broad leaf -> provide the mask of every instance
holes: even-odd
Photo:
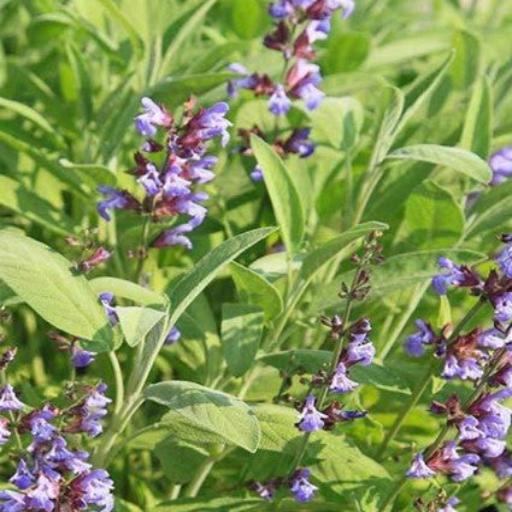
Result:
[[[251,409],[242,401],[228,394],[189,382],[181,381],[173,381],[150,385],[144,392],[145,398],[168,407],[174,412],[178,414],[191,425],[217,434],[224,438],[227,444],[239,446],[250,452],[255,452],[259,444],[261,434],[258,421]]]
[[[132,348],[142,342],[151,329],[165,316],[165,313],[151,308],[133,307],[121,307],[117,306],[116,311],[118,316],[121,329],[127,344]]]
[[[276,218],[280,228],[283,240],[290,255],[298,252],[304,233],[304,227],[305,223],[304,212],[299,193],[295,185],[281,159],[269,145],[257,136],[251,136],[251,145],[258,163],[263,171],[264,181],[268,191]]]
[[[488,164],[475,154],[463,149],[431,144],[421,144],[397,149],[388,155],[388,160],[407,160],[427,162],[449,168],[468,176],[475,180],[485,184],[490,181],[492,174]]]
[[[256,354],[258,350],[263,331],[263,314],[260,308],[255,306],[240,304],[223,304],[222,311],[222,322],[221,326],[222,344],[223,353],[229,369],[232,374],[237,377],[242,375],[249,370],[254,362]]]
[[[22,299],[50,324],[59,329],[91,342],[85,345],[97,351],[109,350],[112,339],[112,331],[107,322],[107,318],[95,294],[84,276],[74,274],[71,262],[47,246],[30,238],[3,229],[0,233],[0,278]]]
[[[264,312],[266,321],[270,321],[280,314],[283,308],[283,301],[279,292],[274,286],[261,275],[252,270],[237,263],[233,262],[230,266],[232,276],[241,299],[255,305],[259,306]]]
[[[80,164],[74,163],[66,159],[60,159],[59,164],[70,172],[74,172],[80,178],[89,185],[91,189],[96,190],[98,185],[104,185],[115,186],[117,182],[116,175],[108,168],[104,166],[93,164]]]

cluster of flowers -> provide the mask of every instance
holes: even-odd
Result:
[[[143,199],[139,200],[127,191],[107,186],[100,186],[99,191],[105,198],[97,204],[98,213],[106,220],[111,221],[110,211],[115,209],[132,210],[149,217],[150,221],[162,223],[181,215],[188,217],[185,222],[165,230],[151,242],[151,246],[159,248],[177,245],[190,249],[192,245],[188,235],[204,221],[207,211],[202,204],[208,197],[206,193],[196,190],[196,186],[207,183],[214,178],[213,169],[217,161],[216,157],[206,154],[208,141],[220,137],[222,144],[226,145],[229,140],[228,128],[232,125],[225,117],[230,107],[225,103],[218,103],[209,108],[203,108],[195,113],[195,102],[191,99],[185,104],[183,116],[179,124],[164,107],[145,97],[142,101],[143,112],[135,118],[135,128],[146,139],[141,148],[134,156],[135,166],[130,172],[134,175],[144,191]],[[166,133],[161,141],[155,139],[159,126]],[[154,161],[158,156],[160,163]]]
[[[275,26],[272,32],[264,38],[264,45],[268,48],[282,53],[284,61],[284,73],[276,83],[268,74],[252,73],[239,63],[233,64],[228,69],[241,76],[230,81],[228,85],[228,95],[235,98],[240,89],[251,90],[257,96],[267,97],[270,112],[278,117],[286,115],[292,107],[293,99],[303,101],[307,109],[314,111],[320,104],[325,94],[318,88],[322,80],[319,66],[311,62],[315,57],[314,42],[328,38],[331,25],[331,18],[334,12],[341,9],[345,18],[349,17],[354,9],[354,0],[277,0],[269,5],[269,14],[275,21]],[[240,131],[243,142],[240,152],[246,155],[252,155],[249,140],[250,133],[254,133],[271,142],[278,153],[284,157],[290,154],[297,154],[303,158],[309,157],[314,151],[314,145],[309,139],[311,129],[306,127],[294,128],[287,138],[281,138],[274,134],[274,140],[270,141],[268,136],[256,125],[250,129]],[[257,165],[250,175],[254,181],[260,181],[263,177],[263,170]]]
[[[447,328],[437,335],[430,325],[422,320],[417,321],[418,331],[407,339],[406,348],[411,355],[418,357],[424,353],[426,346],[433,346],[435,356],[443,360],[442,378],[474,381],[477,386],[471,397],[463,403],[456,394],[452,396],[444,403],[434,402],[431,407],[432,412],[446,417],[447,425],[456,429],[458,436],[453,440],[436,443],[425,452],[416,455],[407,475],[412,478],[429,478],[439,474],[448,475],[454,482],[461,482],[472,476],[484,464],[494,469],[500,478],[512,477],[512,456],[506,448],[506,438],[511,425],[512,411],[501,402],[512,396],[512,354],[510,350],[512,339],[512,236],[504,235],[501,239],[506,245],[496,258],[500,271],[492,270],[485,281],[475,270],[463,265],[457,265],[444,257],[438,262],[443,271],[433,279],[433,289],[440,294],[445,294],[449,286],[471,288],[471,293],[480,297],[480,301],[490,303],[494,312],[494,326],[488,329],[477,328],[466,334],[447,336]],[[512,490],[507,488],[497,496],[503,500],[512,498]]]
[[[107,407],[111,400],[105,396],[106,386],[100,383],[95,386],[77,386],[72,393],[72,405],[63,411],[48,403],[27,413],[28,407],[21,402],[10,384],[4,385],[0,390],[0,446],[16,439],[19,451],[16,470],[9,481],[13,489],[0,490],[0,511],[7,512],[74,510],[96,510],[100,512],[108,512],[114,509],[113,482],[104,469],[94,469],[88,461],[89,455],[86,451],[71,449],[69,435],[83,434],[89,437],[95,437],[102,433],[101,419],[107,414]],[[1,358],[3,372],[14,357],[14,350],[8,350]]]

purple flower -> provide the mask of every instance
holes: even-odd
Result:
[[[481,455],[488,458],[492,458],[499,457],[505,450],[506,446],[506,442],[503,440],[496,439],[489,437],[482,437],[473,442],[475,447]]]
[[[494,299],[494,318],[497,322],[506,323],[512,320],[512,292],[505,292]]]
[[[313,43],[318,40],[325,40],[328,36],[331,29],[330,18],[326,18],[322,20],[314,20],[310,22],[306,28],[306,34],[310,43]]]
[[[109,260],[111,256],[111,253],[103,247],[99,247],[94,251],[92,255],[83,260],[78,264],[78,268],[83,272],[87,272],[91,270],[102,263]]]
[[[271,17],[275,18],[279,20],[286,18],[294,13],[294,8],[292,4],[291,4],[289,0],[279,0],[275,2],[272,2],[269,6],[268,11]]]
[[[10,478],[9,482],[16,486],[19,490],[25,490],[32,486],[35,481],[35,477],[29,469],[24,459],[20,459],[18,463],[17,469],[14,475]]]
[[[68,428],[68,432],[82,432],[87,434],[91,437],[95,437],[102,433],[103,429],[101,421],[107,413],[107,406],[111,403],[111,399],[105,396],[107,388],[106,384],[101,383],[91,388],[88,395],[81,404],[74,408],[72,412],[75,418],[73,423]]]
[[[309,62],[304,59],[299,59],[295,65],[289,71],[286,78],[286,82],[292,96],[303,99],[308,109],[313,110],[319,106],[325,94],[316,87],[322,80],[320,73],[320,68],[316,65]]]
[[[417,479],[422,479],[434,477],[436,473],[425,463],[422,453],[416,454],[410,467],[406,474],[407,477]]]
[[[309,479],[311,474],[308,469],[300,469],[295,472],[290,485],[290,489],[294,496],[297,502],[307,502],[313,499],[314,495],[318,488],[309,482]]]
[[[275,89],[269,100],[269,109],[274,115],[279,116],[285,115],[290,109],[292,105],[291,101],[286,94],[284,87],[280,84],[278,84]]]
[[[73,366],[77,369],[81,369],[85,368],[91,364],[95,359],[96,354],[83,349],[76,344],[74,344],[71,350],[71,359]]]
[[[432,281],[432,284],[436,292],[440,295],[445,295],[447,291],[448,286],[461,286],[465,279],[464,273],[462,271],[461,267],[455,265],[450,259],[443,257],[439,257],[438,264],[442,269],[446,269],[448,272],[444,274],[440,274],[435,276]]]
[[[59,497],[60,488],[59,483],[47,477],[44,473],[40,473],[35,486],[27,491],[25,501],[28,509],[43,510],[46,512],[52,512],[55,508],[55,500]]]
[[[25,502],[25,495],[14,491],[5,490],[0,492],[0,510],[3,512],[27,512],[27,508]]]
[[[343,363],[339,363],[335,372],[332,378],[331,383],[329,387],[330,390],[337,393],[346,393],[351,391],[355,389],[359,384],[356,382],[349,379],[346,372],[347,372],[345,365]]]
[[[268,483],[264,485],[259,482],[255,482],[252,486],[252,489],[263,499],[267,501],[272,501],[275,493],[275,487],[272,483]]]
[[[493,176],[490,185],[498,185],[504,182],[512,176],[512,147],[506,147],[493,154],[490,158],[489,163],[491,168],[493,172]]]
[[[137,180],[144,188],[149,196],[152,197],[158,194],[162,187],[162,183],[160,179],[159,173],[155,165],[149,162],[146,166],[146,172],[140,176]]]
[[[114,306],[113,307],[114,299],[114,295],[110,292],[102,292],[99,296],[100,301],[111,325],[114,326],[119,322],[119,319]]]
[[[474,416],[468,416],[456,424],[459,431],[459,440],[473,440],[478,438],[483,435],[482,431],[478,428],[479,422]]]
[[[102,201],[98,202],[97,206],[97,210],[100,216],[107,221],[112,220],[108,210],[113,210],[118,209],[122,210],[129,209],[138,209],[139,205],[136,199],[127,192],[123,190],[119,190],[109,186],[99,186],[98,191],[106,198]]]
[[[447,500],[447,501],[445,505],[436,512],[457,512],[455,508],[454,507],[458,505],[461,501],[456,497],[452,497]]]
[[[355,341],[351,341],[347,346],[347,350],[344,359],[345,364],[349,365],[360,364],[364,366],[368,366],[372,363],[375,356],[376,351],[373,343],[369,340],[363,343],[357,340]]]
[[[478,345],[481,347],[487,348],[495,350],[504,347],[508,340],[506,339],[500,331],[494,328],[492,328],[485,331],[481,332],[478,339]]]
[[[428,323],[418,318],[415,323],[418,330],[413,334],[407,338],[405,346],[408,353],[414,357],[419,357],[423,355],[424,351],[424,346],[427,345],[432,344],[436,338],[436,336],[431,327]]]
[[[165,345],[172,345],[176,343],[180,340],[181,336],[181,332],[177,327],[173,326],[166,337],[165,341]]]
[[[303,128],[301,129],[295,129],[284,145],[284,150],[289,153],[297,154],[302,158],[306,158],[310,156],[314,153],[315,147],[313,143],[309,139],[311,128]]]
[[[194,116],[187,126],[193,131],[195,131],[198,137],[204,141],[212,139],[220,136],[221,140],[222,146],[226,146],[229,141],[230,136],[227,130],[233,124],[226,119],[225,116],[229,110],[228,104],[224,102],[220,102],[207,109],[204,109]]]
[[[512,244],[507,244],[504,248],[496,258],[497,263],[498,263],[501,270],[508,278],[512,278]]]
[[[3,388],[0,389],[0,412],[18,411],[23,409],[24,405],[17,397],[14,390],[10,384],[6,384]]]
[[[300,430],[304,432],[314,432],[322,429],[324,425],[324,420],[328,416],[320,412],[315,408],[315,398],[313,395],[309,395],[306,399],[305,404],[301,412],[297,425]]]
[[[172,122],[172,118],[166,110],[158,105],[148,97],[143,97],[141,102],[144,112],[135,118],[135,127],[140,134],[146,137],[152,137],[156,134],[157,130],[156,126],[161,126],[166,127],[170,126]]]
[[[450,476],[456,482],[461,482],[471,477],[477,471],[480,460],[479,456],[475,454],[466,454],[457,458],[452,461]]]
[[[51,440],[57,434],[57,428],[49,422],[55,418],[55,413],[51,407],[43,407],[42,409],[31,412],[28,416],[24,418],[24,422],[28,427],[34,440],[31,446],[34,450],[38,444],[42,444]]]
[[[509,453],[506,449],[500,456],[492,459],[488,460],[488,462],[496,473],[498,477],[502,479],[512,477],[512,460],[510,452]]]
[[[475,358],[469,357],[465,359],[458,359],[454,354],[448,354],[445,360],[445,364],[442,373],[442,377],[446,379],[459,378],[463,380],[478,380],[483,374],[483,369]]]
[[[264,178],[263,173],[263,169],[258,165],[256,165],[253,170],[250,174],[251,179],[255,182],[259,182],[263,181]]]
[[[346,19],[352,15],[352,14],[355,9],[355,1],[353,0],[339,0],[340,5],[343,10],[343,19]]]
[[[250,74],[249,70],[242,65],[238,63],[234,63],[228,66],[228,70],[234,73],[241,75],[241,78],[236,78],[229,81],[227,89],[229,98],[235,98],[238,94],[239,89],[252,89],[256,87],[258,80],[255,75]]]
[[[191,160],[189,163],[188,173],[191,179],[196,181],[199,184],[204,184],[209,182],[214,179],[215,175],[212,171],[212,168],[217,164],[218,158],[214,156],[206,156],[197,160]]]
[[[6,418],[0,417],[0,446],[4,445],[9,439],[11,434],[11,433],[8,428],[9,422]]]
[[[83,473],[73,480],[69,485],[70,502],[75,503],[82,504],[83,508],[96,507],[102,512],[111,512],[114,508],[114,501],[112,493],[114,487],[113,482],[107,472],[101,469],[97,469],[92,471]]]

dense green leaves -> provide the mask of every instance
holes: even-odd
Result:
[[[409,160],[426,162],[450,168],[471,178],[482,183],[488,183],[491,178],[491,171],[487,163],[476,155],[468,151],[458,148],[429,144],[421,144],[397,149],[387,156],[389,160]]]
[[[263,171],[265,184],[267,188],[281,233],[288,252],[292,255],[298,251],[304,234],[304,225],[305,221],[304,212],[300,197],[295,185],[281,159],[269,145],[256,136],[251,136],[251,145],[259,165]]]
[[[258,421],[248,406],[243,402],[230,395],[189,382],[179,381],[173,381],[150,385],[145,392],[145,398],[168,407],[178,414],[186,422],[205,430],[221,436],[227,444],[233,444],[251,452],[256,450],[260,441],[260,429]]]
[[[14,233],[9,230],[0,230],[0,278],[20,297],[53,326],[77,337],[90,341],[89,346],[99,351],[108,349],[111,343],[112,332],[107,323],[106,316],[88,282],[84,277],[76,274],[71,263],[62,256],[45,245],[30,238]]]

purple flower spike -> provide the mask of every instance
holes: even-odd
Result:
[[[356,382],[349,379],[346,373],[346,368],[343,363],[339,363],[335,373],[332,378],[331,383],[329,387],[330,390],[336,393],[346,393],[351,391],[355,389],[359,384]]]
[[[512,278],[512,244],[507,244],[505,247],[496,258],[497,263],[498,263],[501,270],[508,278]]]
[[[24,405],[17,397],[14,390],[10,384],[6,384],[3,388],[0,389],[0,412],[18,411],[23,409]]]
[[[419,357],[423,355],[424,351],[424,346],[427,345],[432,344],[436,338],[436,336],[431,327],[428,323],[420,319],[416,320],[417,332],[407,338],[405,346],[408,353],[414,357]]]
[[[437,474],[425,463],[422,453],[417,453],[414,458],[411,466],[406,474],[407,477],[415,479],[422,479],[431,478]]]
[[[313,395],[309,395],[306,399],[305,405],[304,406],[299,417],[299,420],[297,424],[299,429],[304,432],[314,432],[322,429],[325,424],[323,420],[328,416],[318,411],[315,406],[315,398]]]
[[[92,507],[96,507],[103,512],[111,512],[114,508],[114,501],[112,493],[114,487],[113,482],[105,470],[100,469],[87,472],[82,474],[72,481],[69,485],[70,500],[74,503],[84,504],[86,508]]]
[[[296,500],[301,503],[310,501],[313,499],[314,495],[318,488],[309,482],[311,472],[307,469],[301,469],[297,470],[293,477],[291,482],[290,489],[294,496]]]
[[[88,367],[95,359],[96,354],[83,349],[77,345],[75,343],[72,348],[71,357],[72,363],[75,369],[82,369]]]
[[[274,92],[269,100],[269,109],[274,115],[278,116],[282,116],[286,114],[290,109],[292,104],[291,101],[286,94],[284,87],[280,84],[276,86],[276,87]]]
[[[9,440],[11,433],[8,428],[9,422],[6,418],[0,417],[0,446],[4,445]]]
[[[493,172],[493,176],[490,184],[494,186],[500,184],[504,182],[512,176],[512,147],[506,147],[492,155],[489,161],[490,166]]]

